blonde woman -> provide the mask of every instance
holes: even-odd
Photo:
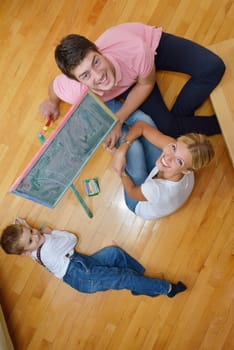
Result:
[[[209,164],[214,156],[214,151],[211,143],[208,138],[204,135],[193,133],[181,136],[176,139],[163,134],[155,128],[143,122],[136,122],[122,138],[120,146],[113,156],[113,168],[121,178],[125,193],[125,201],[129,209],[142,218],[150,220],[162,217],[171,214],[184,204],[193,190],[194,184],[194,171],[202,168]]]

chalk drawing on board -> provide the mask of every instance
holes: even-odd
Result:
[[[9,191],[15,194],[23,197],[51,208],[55,207],[58,202],[77,177],[95,151],[105,138],[118,120],[111,111],[100,101],[92,93],[88,93],[77,107],[72,109],[67,115],[62,127],[60,125],[42,147],[19,178],[15,182],[11,187]]]

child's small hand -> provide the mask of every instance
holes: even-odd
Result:
[[[41,233],[44,234],[51,234],[52,233],[52,229],[51,229],[48,227],[44,227],[41,229]]]
[[[31,228],[31,227],[27,222],[25,219],[18,217],[17,216],[14,220],[14,224],[17,224],[22,225],[26,227]]]

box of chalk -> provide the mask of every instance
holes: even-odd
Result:
[[[100,191],[98,180],[97,178],[92,178],[94,179],[87,179],[83,181],[83,185],[85,192],[87,196],[93,196],[97,195]]]

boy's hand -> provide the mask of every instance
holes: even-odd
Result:
[[[40,232],[43,234],[51,234],[52,233],[52,229],[51,229],[48,227],[43,227]]]
[[[16,217],[14,221],[14,224],[22,225],[26,227],[31,228],[31,227],[27,222],[25,219],[18,217]]]

